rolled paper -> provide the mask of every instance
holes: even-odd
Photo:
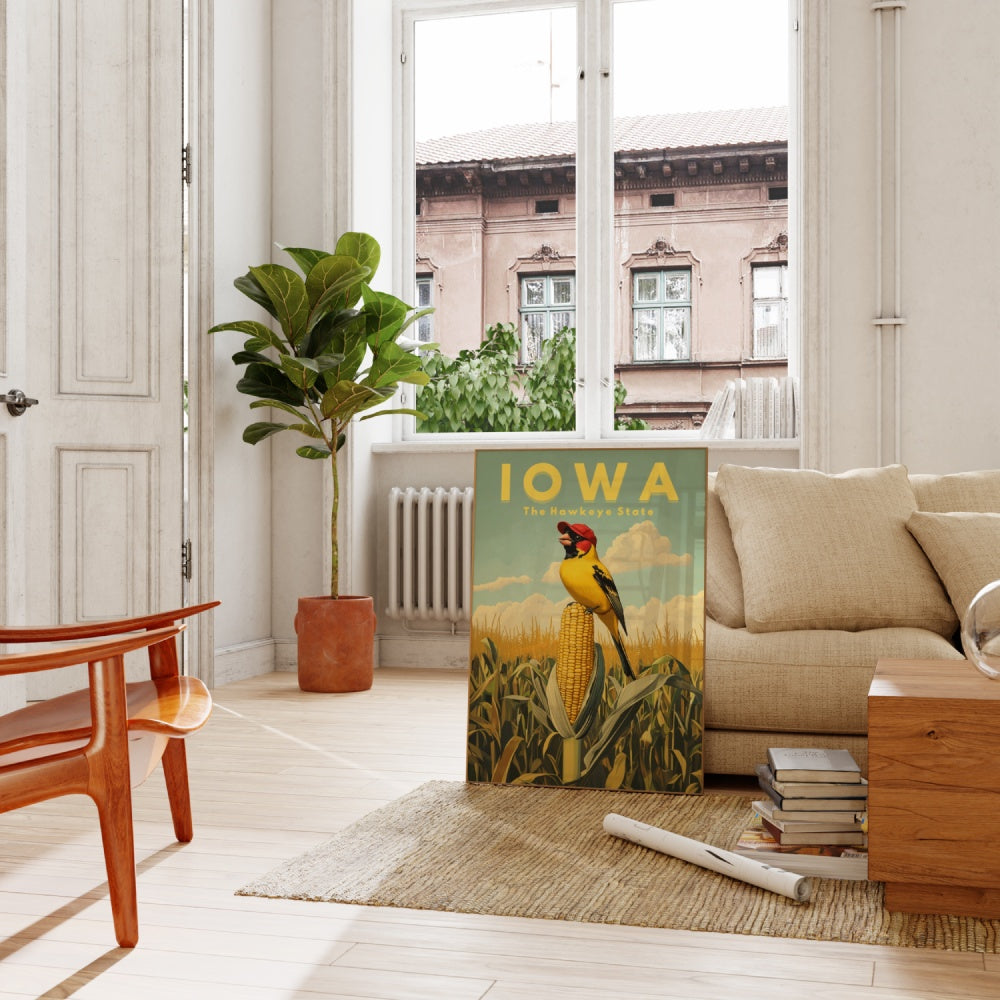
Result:
[[[807,902],[810,896],[811,888],[808,878],[705,843],[678,835],[666,830],[616,814],[606,814],[603,823],[604,832],[701,867],[788,897],[799,902]]]

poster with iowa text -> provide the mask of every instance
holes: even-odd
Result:
[[[703,789],[704,537],[707,452],[697,448],[544,449],[476,452],[467,776],[470,781],[698,793]]]

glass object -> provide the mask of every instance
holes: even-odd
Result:
[[[991,679],[1000,679],[1000,579],[984,586],[972,600],[962,622],[961,633],[962,646],[968,659],[984,674]]]

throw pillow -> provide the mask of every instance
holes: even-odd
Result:
[[[906,526],[919,543],[930,560],[946,588],[958,617],[963,619],[972,599],[983,586],[1000,578],[1000,513],[973,513],[967,512],[935,513],[919,512],[913,513]]]
[[[917,510],[933,512],[952,512],[959,511],[1000,513],[1000,470],[986,470],[944,475],[912,474],[910,479],[917,501]]]
[[[733,545],[731,533],[725,511],[714,487],[715,474],[709,474],[706,501],[706,550],[705,609],[710,618],[730,628],[741,628],[745,626],[742,580],[738,558]]]
[[[950,637],[959,623],[934,569],[905,525],[917,506],[905,467],[898,465],[831,475],[812,470],[769,469],[722,465],[717,473],[716,488],[727,515],[741,569],[747,629],[753,633],[811,628],[855,631],[883,627],[921,627]]]

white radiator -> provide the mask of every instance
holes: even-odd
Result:
[[[456,622],[469,620],[471,609],[473,488],[416,488],[410,487],[390,489],[388,520],[388,600],[387,613],[391,618],[413,620],[418,619]]]

